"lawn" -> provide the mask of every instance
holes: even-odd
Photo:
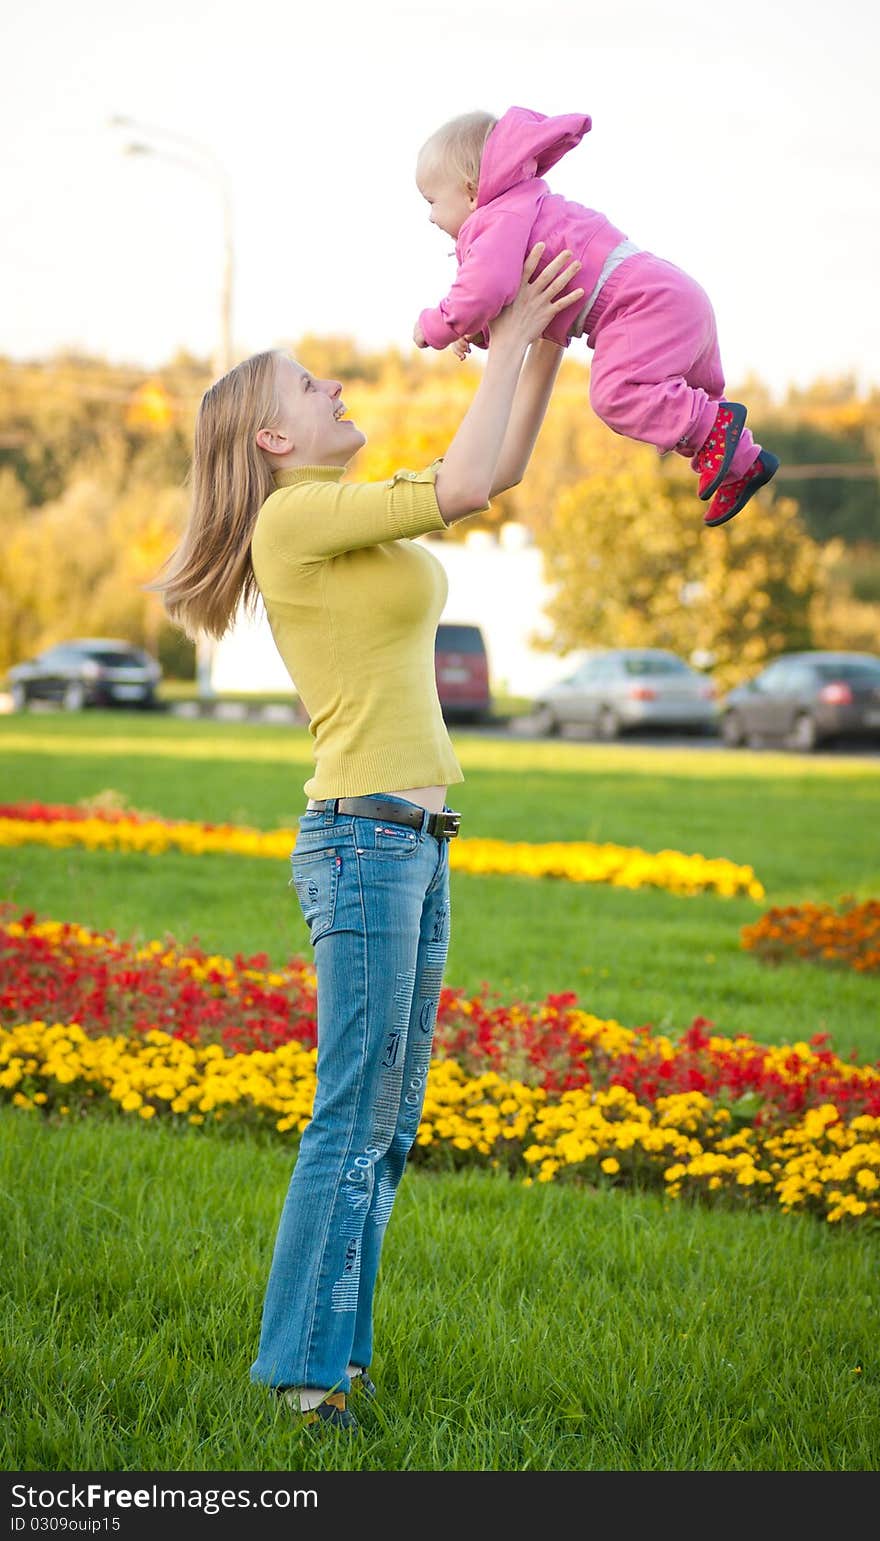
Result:
[[[5,1368],[0,1446],[7,1470],[151,1470],[421,1469],[434,1470],[873,1470],[880,1450],[880,1369],[876,1231],[840,1231],[808,1217],[710,1212],[645,1195],[517,1183],[485,1173],[407,1174],[389,1230],[378,1300],[376,1374],[382,1395],[356,1448],[304,1449],[270,1400],[247,1380],[265,1274],[293,1154],[289,1145],[97,1120],[47,1129],[36,1116],[5,1108],[0,1116]],[[880,773],[870,760],[507,740],[453,735],[467,779],[450,794],[468,834],[535,841],[587,839],[725,857],[755,866],[767,899],[680,898],[658,890],[455,874],[448,983],[476,990],[484,979],[507,1000],[572,989],[587,1009],[632,1025],[649,1021],[677,1032],[698,1014],[772,1044],[830,1031],[837,1052],[880,1058],[877,980],[802,964],[769,971],[739,947],[739,928],[773,904],[880,894]],[[43,713],[0,720],[0,800],[72,801],[111,789],[168,817],[292,826],[302,806],[310,740],[300,729],[93,713],[72,717]],[[168,933],[227,953],[267,951],[276,963],[308,949],[283,862],[220,856],[139,857],[30,847],[0,850],[1,896],[44,915],[144,939]]]
[[[766,889],[766,901],[676,896],[653,888],[633,891],[550,880],[453,874],[453,922],[447,981],[471,990],[485,981],[508,1001],[570,990],[598,1016],[679,1029],[701,1014],[727,1033],[744,1030],[763,1042],[795,1041],[828,1031],[839,1051],[876,1059],[880,1051],[877,980],[809,965],[769,970],[740,948],[740,930],[772,904],[877,896],[880,886],[880,772],[874,762],[831,756],[809,760],[778,754],[519,741],[454,734],[467,780],[449,795],[463,814],[463,833],[512,840],[592,840],[724,857],[753,866]],[[0,719],[0,799],[77,800],[109,789],[168,817],[239,822],[266,829],[296,825],[310,760],[309,735],[301,729],[95,713],[75,718],[47,714]],[[266,951],[275,963],[307,950],[307,937],[283,863],[233,857],[127,856],[26,847],[0,851],[1,892],[19,905],[142,939],[170,933],[225,953]]]
[[[3,1376],[0,1463],[5,1470],[119,1471],[452,1470],[478,1471],[875,1470],[880,1437],[876,1237],[840,1234],[809,1219],[698,1212],[648,1196],[582,1192],[548,1185],[526,1189],[485,1173],[406,1174],[388,1233],[378,1293],[374,1370],[380,1401],[362,1413],[364,1440],[315,1448],[289,1422],[271,1394],[249,1384],[265,1276],[292,1157],[283,1149],[129,1124],[100,1123],[46,1130],[27,1114],[0,1112],[0,1178],[4,1207]]]

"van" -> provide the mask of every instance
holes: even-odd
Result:
[[[442,622],[438,625],[435,642],[435,668],[438,696],[445,721],[485,722],[491,718],[492,708],[487,650],[482,631],[476,624]]]

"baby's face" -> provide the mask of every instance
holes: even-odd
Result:
[[[416,179],[418,189],[429,205],[431,222],[453,238],[457,238],[462,225],[476,206],[476,190],[471,183],[458,180],[454,175],[434,167],[426,170],[420,166],[417,170]]]

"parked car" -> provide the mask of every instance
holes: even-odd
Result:
[[[445,720],[486,721],[491,717],[492,707],[487,649],[482,631],[476,624],[442,622],[438,625],[435,642],[435,670],[438,695]]]
[[[822,743],[847,736],[880,738],[880,656],[862,652],[839,652],[813,650],[783,654],[749,681],[729,691],[720,703],[720,731],[724,742],[732,747],[774,739],[793,749],[810,752]]]
[[[7,681],[14,711],[24,710],[34,701],[55,701],[67,710],[74,711],[90,706],[130,706],[149,707],[154,705],[156,687],[162,676],[161,665],[148,652],[123,640],[104,638],[72,639],[48,649],[34,658],[17,664],[7,671]]]
[[[558,682],[544,689],[533,704],[532,717],[539,731],[552,735],[567,727],[586,727],[602,739],[611,740],[634,727],[660,727],[706,732],[714,729],[718,718],[713,682],[669,650],[646,648],[619,648],[588,653],[573,670]]]

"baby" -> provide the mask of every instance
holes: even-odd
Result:
[[[710,504],[703,521],[712,527],[729,521],[778,470],[778,457],[758,445],[745,425],[746,406],[726,400],[714,311],[705,290],[677,266],[636,246],[602,214],[551,192],[542,176],[589,131],[592,119],[579,113],[552,117],[513,106],[498,120],[483,112],[468,113],[444,124],[421,146],[416,167],[417,186],[431,208],[431,221],[456,240],[457,275],[448,295],[435,307],[422,310],[412,336],[417,346],[442,349],[450,345],[464,358],[470,343],[488,346],[488,325],[518,291],[525,256],[536,242],[545,243],[538,271],[566,247],[581,264],[577,279],[586,295],[558,314],[544,335],[562,346],[583,335],[593,353],[589,390],[592,409],[616,433],[686,455],[699,478],[698,496]]]

